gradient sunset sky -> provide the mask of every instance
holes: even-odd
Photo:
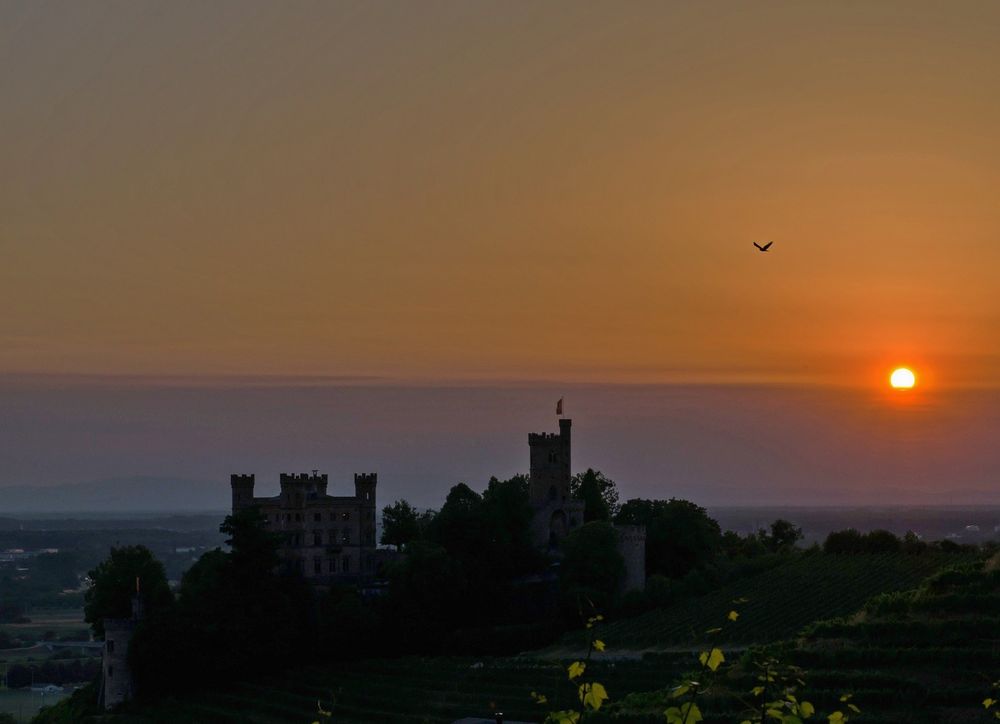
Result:
[[[5,2],[0,5],[0,364],[8,425],[32,405],[64,405],[40,379],[83,374],[124,380],[238,380],[262,376],[391,381],[395,384],[544,384],[544,400],[566,393],[557,383],[805,386],[823,398],[854,421],[827,414],[825,422],[871,452],[870,479],[899,452],[900,441],[980,436],[1000,374],[1000,132],[1000,4],[991,2],[335,2],[239,2]],[[7,433],[4,482],[50,482],[123,472],[110,462],[76,465],[71,454],[49,474],[38,473],[26,451],[58,448],[73,432],[32,418],[39,431]],[[918,407],[945,412],[888,432],[854,419],[878,407],[891,368],[911,364],[920,382]],[[972,466],[956,485],[991,490],[1000,462],[991,442],[977,438],[940,453]],[[187,451],[175,435],[127,469],[137,473]],[[776,390],[790,406],[781,426],[823,407]],[[241,450],[237,444],[225,459],[177,473],[220,475]],[[898,486],[927,471],[911,458],[904,471],[882,469]],[[426,429],[452,436],[454,425],[431,406]],[[745,434],[768,419],[764,414],[718,424]],[[592,412],[627,417],[632,405],[610,399]],[[734,403],[711,393],[703,404],[724,416]],[[753,241],[775,240],[769,255],[754,251]],[[542,424],[522,417],[505,434]],[[826,446],[820,458],[852,453]],[[425,465],[449,455],[444,443]],[[260,461],[276,470],[292,460]]]
[[[1000,97],[992,90],[1000,67],[1000,6],[995,3],[883,2],[632,3],[240,2],[201,4],[133,2],[8,2],[0,6],[0,168],[0,241],[3,251],[0,369],[21,372],[368,375],[414,378],[567,378],[596,381],[803,380],[854,385],[898,360],[929,368],[942,383],[993,385],[1000,360],[998,324]],[[751,240],[776,240],[768,258],[752,253]]]

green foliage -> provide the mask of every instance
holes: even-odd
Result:
[[[721,550],[722,536],[718,523],[708,516],[705,509],[686,500],[672,499],[668,501],[633,499],[626,502],[615,517],[615,523],[642,525],[646,526],[646,575],[660,574],[672,578],[680,578],[695,569],[711,562]]]
[[[267,530],[264,518],[253,508],[228,517],[219,529],[229,535],[230,553],[218,549],[205,553],[183,577],[175,608],[151,612],[136,631],[129,653],[139,692],[148,698],[186,687],[230,681],[258,674],[261,661],[279,669],[305,657],[306,644],[316,640],[312,591],[299,577],[278,574],[280,536]],[[163,666],[163,661],[184,661],[183,669]]]
[[[582,720],[587,714],[599,711],[609,697],[605,686],[591,677],[586,677],[592,654],[596,651],[604,651],[606,647],[603,641],[595,637],[595,626],[604,619],[599,613],[587,618],[585,627],[588,632],[588,646],[585,660],[571,662],[566,668],[567,679],[575,687],[580,711],[574,707],[556,711],[550,711],[544,720],[546,724],[563,724],[567,722],[574,724]],[[549,697],[532,690],[531,697],[534,702],[541,705],[548,705]]]
[[[852,528],[839,531],[830,532],[825,541],[823,547],[824,552],[830,554],[866,554],[893,553],[904,549],[908,552],[916,553],[922,551],[919,547],[914,545],[912,541],[906,547],[899,538],[889,531],[885,530],[876,530],[863,534]]]
[[[594,608],[607,611],[612,608],[625,572],[624,560],[618,550],[618,533],[610,523],[597,521],[583,525],[570,533],[562,542],[563,559],[560,566],[560,589],[565,609],[571,617],[577,615],[581,600],[587,599]]]
[[[85,594],[85,620],[90,624],[95,637],[103,639],[104,633],[103,619],[108,618],[129,618],[132,614],[132,599],[136,593],[138,580],[140,593],[145,612],[149,614],[170,606],[174,600],[168,585],[164,567],[145,546],[136,545],[112,548],[109,557],[87,574],[92,584]]]
[[[784,519],[777,519],[770,524],[770,532],[761,536],[766,547],[773,552],[777,552],[790,549],[794,547],[796,543],[804,537],[801,528]]]
[[[420,534],[420,526],[419,515],[410,503],[405,500],[399,500],[391,505],[383,507],[383,528],[380,543],[387,545],[394,545],[399,551],[405,545],[416,539]]]
[[[611,521],[619,511],[619,498],[616,483],[599,471],[588,468],[585,472],[573,476],[570,489],[572,497],[585,503],[584,522],[601,521]]]
[[[44,707],[32,720],[32,724],[75,724],[82,721],[88,721],[90,717],[94,717],[102,713],[98,705],[98,683],[90,683],[75,691],[68,697],[51,706]],[[0,724],[4,724],[1,719]]]
[[[802,554],[757,558],[755,562],[768,563],[758,573],[732,579],[701,595],[675,592],[674,585],[685,583],[658,579],[648,594],[670,596],[668,605],[628,619],[619,619],[609,622],[607,636],[622,647],[639,648],[684,644],[714,625],[714,612],[723,609],[734,599],[744,596],[750,600],[740,608],[744,616],[722,633],[726,643],[761,643],[794,636],[805,626],[816,620],[855,614],[868,599],[881,593],[912,588],[945,565],[968,559],[968,554],[951,555],[930,549],[925,555],[914,556],[901,553],[858,556],[823,555],[807,556]],[[976,604],[987,607],[996,600],[984,598]]]
[[[1000,705],[998,705],[998,700],[1000,700],[1000,679],[992,684],[991,689],[991,695],[986,698],[982,701],[983,708],[992,715],[994,719],[1000,720]]]
[[[502,481],[492,477],[481,496],[463,483],[452,488],[442,509],[427,522],[425,535],[407,546],[402,557],[388,569],[389,595],[380,607],[388,639],[405,652],[460,650],[474,649],[477,641],[492,646],[496,640],[489,628],[525,622],[525,604],[516,605],[524,593],[517,594],[511,581],[515,578],[543,570],[547,562],[531,543],[532,510],[525,475]],[[534,639],[536,632],[522,633]]]

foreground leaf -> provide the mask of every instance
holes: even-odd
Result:
[[[714,648],[709,652],[702,652],[699,657],[700,663],[708,668],[712,671],[716,671],[721,664],[725,661],[725,657],[719,648]]]
[[[605,688],[601,683],[588,683],[580,686],[578,691],[579,697],[584,706],[590,709],[595,710],[600,709],[604,701],[609,698]]]

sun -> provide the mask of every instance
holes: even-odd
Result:
[[[892,373],[890,377],[890,383],[893,388],[898,389],[909,389],[915,387],[916,379],[914,374],[909,368],[897,368]]]

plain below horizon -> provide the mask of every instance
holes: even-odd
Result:
[[[256,473],[260,493],[276,492],[279,472],[327,471],[332,494],[351,494],[353,472],[379,472],[379,502],[405,498],[422,507],[439,507],[451,486],[462,481],[481,491],[492,475],[503,478],[528,471],[527,433],[556,430],[555,401],[564,396],[566,414],[573,419],[573,469],[599,468],[617,482],[623,499],[683,497],[704,506],[777,505],[979,505],[1000,503],[1000,452],[993,435],[1000,422],[1000,390],[925,391],[907,398],[865,389],[753,385],[597,385],[544,382],[519,384],[442,386],[338,384],[151,384],[133,379],[116,384],[109,377],[96,384],[74,378],[35,379],[32,383],[0,377],[0,414],[6,426],[0,441],[0,486],[21,486],[40,492],[40,486],[142,476],[166,481],[140,496],[126,484],[104,498],[110,507],[130,498],[128,509],[164,510],[172,499],[176,510],[203,509],[200,495],[217,485],[225,508],[230,473]],[[15,499],[9,489],[0,494],[0,515],[11,511]],[[37,503],[50,505],[60,498],[51,488]]]

